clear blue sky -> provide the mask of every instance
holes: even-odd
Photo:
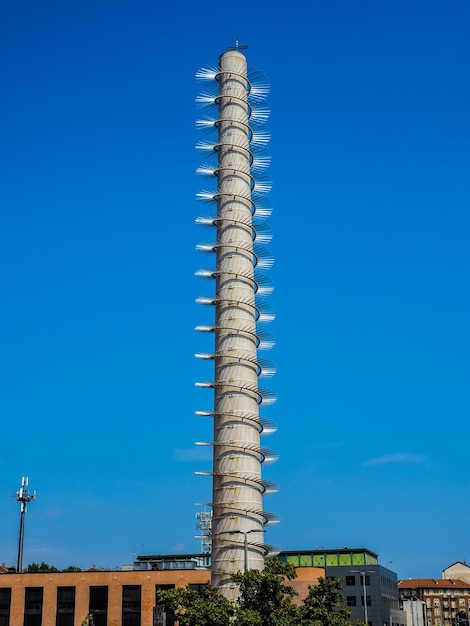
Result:
[[[440,575],[442,567],[470,557],[468,533],[470,316],[469,280],[470,122],[470,4],[463,0],[333,0],[219,3],[95,0],[4,3],[1,16],[0,311],[0,561],[15,564],[20,507],[12,497],[25,474],[38,494],[26,521],[25,563],[44,560],[61,568],[69,565],[114,567],[131,562],[135,553],[196,551],[195,503],[210,502],[210,479],[193,474],[209,467],[206,450],[196,449],[193,442],[211,439],[211,421],[192,414],[211,405],[210,392],[194,388],[194,381],[210,378],[207,367],[192,356],[208,346],[193,328],[208,316],[193,300],[211,289],[192,273],[211,264],[194,250],[208,236],[193,223],[203,209],[194,194],[207,185],[194,174],[202,160],[193,147],[198,140],[195,73],[236,41],[249,45],[248,60],[270,78],[273,226],[273,267],[276,348],[270,355],[279,368],[271,384],[280,399],[265,415],[279,423],[279,431],[265,443],[280,453],[280,461],[266,468],[265,477],[279,483],[282,491],[266,500],[266,509],[280,514],[283,522],[268,531],[267,541],[284,549],[366,545],[392,564],[399,577]]]

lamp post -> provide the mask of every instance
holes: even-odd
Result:
[[[242,534],[244,537],[243,545],[244,549],[244,572],[248,571],[248,534],[254,532],[258,533],[261,532],[266,532],[263,528],[260,532],[260,530],[254,528],[245,531],[243,530],[223,531],[217,534],[217,536],[224,535],[229,534],[227,535]],[[214,536],[216,535],[211,535]]]
[[[375,572],[371,570],[363,571],[355,570],[351,570],[351,573],[358,573],[361,577],[362,575],[363,594],[364,610],[364,620],[366,625],[368,625],[368,618],[367,601],[366,586],[366,582],[365,575],[367,574],[371,574],[375,573]]]
[[[249,529],[251,530],[244,531],[240,530],[236,531],[233,531],[233,533],[237,533],[237,532],[243,535],[244,537],[244,572],[248,571],[248,534],[252,532],[259,532],[259,530],[257,529]]]
[[[250,530],[248,531],[240,531],[244,536],[244,572],[248,572],[248,533],[253,531]]]

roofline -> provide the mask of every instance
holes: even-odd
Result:
[[[431,589],[444,588],[452,589],[459,588],[470,589],[470,583],[466,582],[461,579],[452,578],[452,579],[420,578],[416,579],[404,579],[398,581],[398,589],[427,588]]]
[[[366,553],[371,556],[378,559],[378,554],[365,547],[345,547],[347,546],[339,548],[323,548],[294,550],[283,550],[279,551],[279,555],[295,555],[319,554],[360,553]],[[160,554],[140,555],[136,557],[136,561],[161,560],[185,560],[198,559],[211,556],[210,553],[192,553],[188,554]]]

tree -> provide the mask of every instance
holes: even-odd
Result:
[[[204,585],[200,592],[188,587],[157,591],[157,604],[162,605],[166,612],[173,612],[175,618],[181,626],[229,626],[235,611],[232,603],[222,595],[218,588],[209,585]]]
[[[278,559],[268,559],[264,571],[252,570],[235,574],[232,579],[239,587],[239,596],[237,601],[233,603],[226,599],[218,589],[206,584],[199,593],[189,587],[157,591],[157,603],[168,612],[174,613],[175,619],[183,626],[366,626],[360,621],[351,621],[351,614],[341,594],[342,579],[332,579],[320,578],[317,585],[310,586],[308,595],[302,603],[293,603],[298,593],[287,583],[297,577],[295,566],[281,563]]]
[[[59,570],[54,566],[44,562],[39,563],[33,562],[27,566],[24,570],[25,573],[30,573],[53,572],[58,572]]]
[[[467,626],[469,625],[469,621],[468,616],[465,610],[459,610],[455,617],[455,622],[456,626]]]
[[[66,568],[67,569],[62,570],[62,572],[80,572],[82,571],[80,567],[71,565]]]
[[[346,607],[344,599],[341,594],[342,587],[342,583],[341,579],[333,578],[319,578],[317,586],[309,586],[309,593],[302,605],[300,611],[300,622],[301,626],[351,626],[351,624],[358,626],[362,624],[360,620],[351,621],[351,611]]]
[[[284,564],[276,559],[267,559],[264,571],[252,570],[242,573],[238,573],[231,578],[239,585],[240,595],[238,601],[238,608],[235,620],[236,626],[288,626],[298,623],[299,615],[299,608],[293,603],[293,599],[297,594],[291,586],[285,584],[286,580],[293,580],[296,576],[295,567],[289,564]]]
[[[285,580],[291,580],[296,577],[295,568],[288,564],[282,564],[277,559],[267,560],[264,571],[251,570],[233,575],[233,581],[239,585],[240,596],[235,604],[226,599],[217,588],[205,584],[200,593],[188,588],[184,589],[158,590],[157,601],[168,612],[173,612],[175,619],[183,626],[260,626],[291,626],[298,623],[298,608],[292,603],[296,593],[290,586],[285,584]]]

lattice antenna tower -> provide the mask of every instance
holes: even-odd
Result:
[[[211,554],[212,548],[212,511],[205,511],[197,512],[196,517],[197,521],[196,526],[201,532],[201,534],[197,536],[201,541],[201,554]]]
[[[270,158],[261,154],[269,140],[269,132],[261,127],[270,115],[265,100],[269,89],[261,74],[250,70],[238,44],[222,54],[216,67],[199,70],[196,77],[209,86],[197,97],[197,103],[210,112],[196,123],[200,129],[208,132],[208,139],[198,143],[197,149],[214,159],[196,170],[200,175],[213,181],[213,187],[198,194],[199,200],[214,206],[214,213],[196,218],[198,223],[215,231],[215,241],[199,244],[198,249],[215,257],[214,268],[196,271],[197,276],[215,282],[215,293],[196,301],[214,308],[214,324],[195,327],[199,331],[214,334],[214,352],[196,354],[197,358],[213,361],[214,380],[195,384],[213,390],[214,398],[213,408],[196,414],[213,418],[213,441],[198,443],[214,447],[212,472],[198,472],[212,477],[212,584],[218,586],[227,598],[236,599],[237,591],[231,580],[233,574],[244,569],[263,569],[265,556],[272,550],[264,542],[265,525],[277,521],[278,517],[263,510],[263,495],[277,490],[276,486],[261,479],[261,464],[277,456],[261,446],[260,435],[275,431],[275,424],[260,417],[260,407],[275,402],[273,394],[259,385],[259,378],[273,376],[275,368],[257,352],[272,347],[274,341],[259,326],[275,318],[263,299],[274,289],[262,271],[271,267],[273,260],[265,247],[272,237],[265,221],[271,212],[268,195],[271,185],[266,173]]]
[[[22,477],[21,487],[15,495],[17,501],[20,502],[20,524],[19,537],[17,561],[17,573],[22,573],[23,569],[23,555],[24,535],[25,519],[27,511],[27,504],[35,500],[36,498],[36,490],[32,493],[28,492],[28,477]]]

